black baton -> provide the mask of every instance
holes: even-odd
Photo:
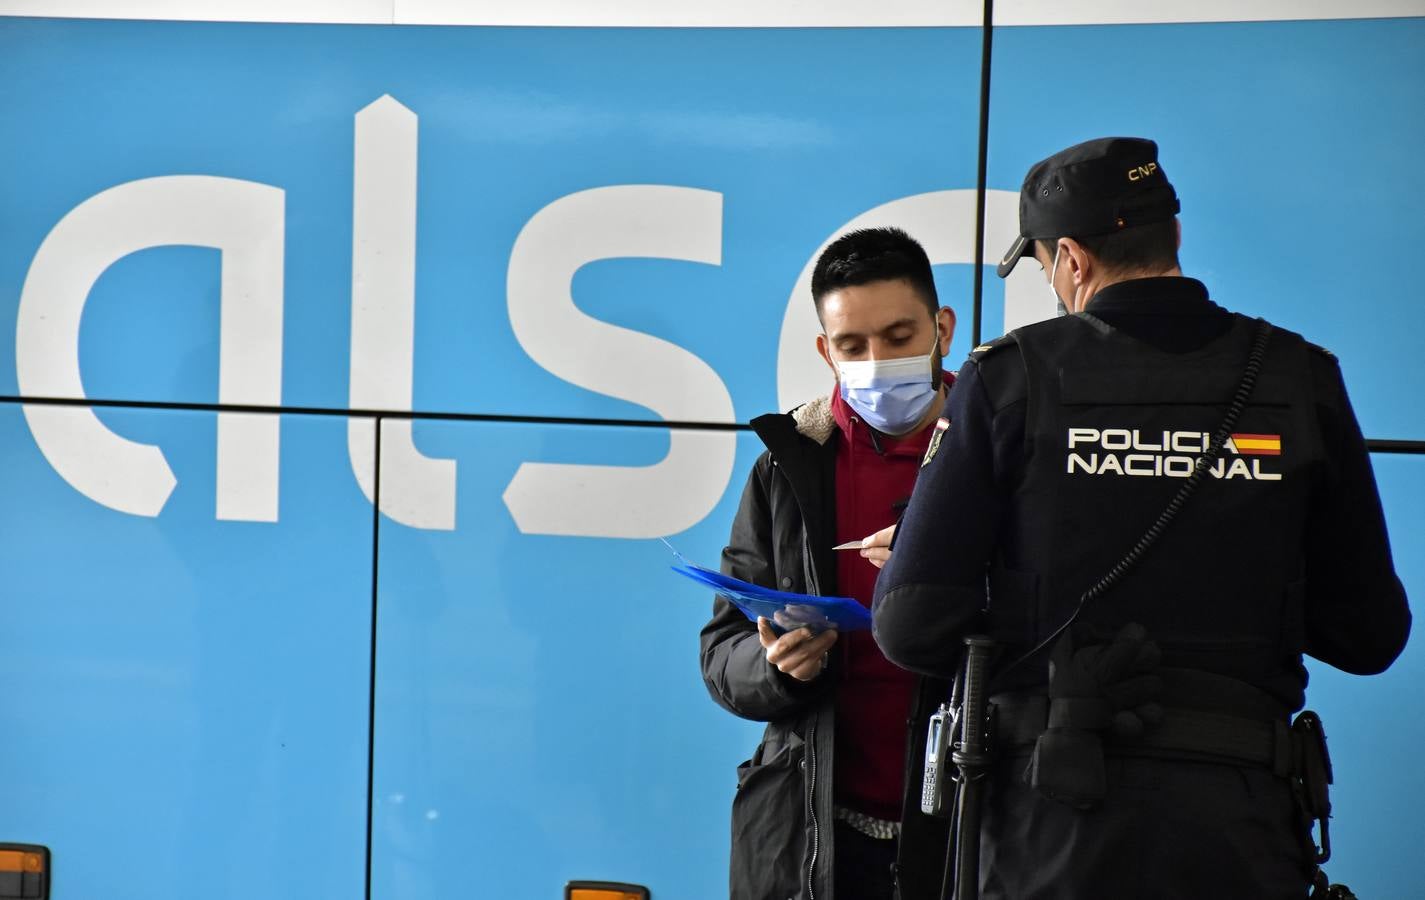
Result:
[[[978,900],[980,832],[983,780],[990,770],[991,759],[987,715],[988,671],[995,645],[989,638],[981,635],[965,637],[966,647],[960,729],[951,757],[959,771],[959,786],[955,816],[954,900]]]

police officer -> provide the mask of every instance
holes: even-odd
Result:
[[[1027,256],[1041,265],[1061,306],[1061,317],[1017,330],[972,352],[946,405],[949,428],[927,458],[875,592],[874,633],[887,658],[909,669],[940,676],[953,674],[965,634],[986,633],[1002,645],[991,690],[996,753],[981,831],[980,884],[984,898],[1186,897],[1302,898],[1314,873],[1309,828],[1291,787],[1300,744],[1286,725],[1306,699],[1302,653],[1350,673],[1379,674],[1400,654],[1409,632],[1410,612],[1394,568],[1369,458],[1333,355],[1291,332],[1224,310],[1178,268],[1179,202],[1150,140],[1107,137],[1070,147],[1031,167],[1020,194],[1020,235],[998,266],[1002,278]]]

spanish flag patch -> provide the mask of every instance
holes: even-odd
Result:
[[[1233,434],[1228,443],[1228,448],[1231,452],[1241,455],[1272,456],[1280,456],[1282,448],[1281,436],[1276,434]]]
[[[942,417],[937,420],[928,447],[921,464],[922,468],[929,464],[937,453],[944,434],[950,425],[949,419]]]

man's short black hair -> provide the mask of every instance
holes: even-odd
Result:
[[[1086,237],[1064,236],[1074,239],[1108,270],[1128,274],[1164,272],[1178,267],[1178,232],[1175,217],[1156,222],[1130,227],[1114,233]],[[1039,244],[1052,260],[1058,238],[1050,240],[1040,239]]]
[[[933,317],[940,306],[928,257],[922,246],[902,229],[892,227],[859,229],[843,235],[827,246],[818,259],[812,273],[811,292],[819,317],[824,296],[845,287],[887,280],[905,280],[917,291]]]

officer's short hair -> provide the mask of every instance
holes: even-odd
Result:
[[[1178,267],[1178,232],[1175,217],[1159,221],[1131,227],[1109,234],[1082,237],[1063,235],[1078,242],[1100,263],[1109,270],[1128,273],[1165,271]],[[1052,260],[1058,238],[1050,240],[1041,239],[1037,242]]]
[[[940,306],[929,259],[922,246],[902,229],[893,227],[858,229],[841,236],[828,245],[816,262],[811,279],[811,292],[819,317],[824,296],[845,287],[886,280],[904,280],[909,282],[934,316]]]

